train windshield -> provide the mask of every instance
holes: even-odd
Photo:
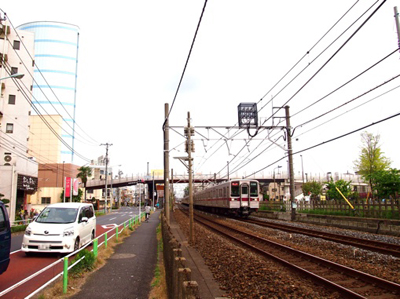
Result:
[[[231,195],[232,197],[236,196],[240,196],[240,189],[239,189],[240,187],[239,182],[232,182],[231,185]]]
[[[258,195],[258,183],[256,182],[250,182],[250,196],[255,197],[259,196]]]

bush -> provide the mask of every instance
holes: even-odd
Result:
[[[18,232],[25,231],[25,230],[27,226],[28,225],[17,225],[19,226],[15,226],[11,227],[11,232],[14,233]]]
[[[77,261],[83,257],[85,258],[80,261],[80,262],[73,267],[70,271],[72,275],[77,275],[85,271],[90,271],[94,269],[95,257],[93,252],[89,251],[86,249],[82,250],[81,250],[71,262],[71,264],[73,264]]]

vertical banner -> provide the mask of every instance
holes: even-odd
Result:
[[[73,196],[78,196],[79,182],[80,181],[76,178],[74,178],[73,181]]]
[[[66,177],[65,193],[65,197],[70,197],[71,195],[71,177]]]

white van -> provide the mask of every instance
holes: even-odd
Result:
[[[49,205],[43,210],[33,222],[28,225],[24,235],[21,248],[27,255],[32,252],[59,252],[64,253],[73,252],[94,239],[96,235],[96,218],[92,204],[82,203],[59,203]]]

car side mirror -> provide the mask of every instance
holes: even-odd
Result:
[[[81,222],[88,222],[88,218],[86,217],[82,217]]]

